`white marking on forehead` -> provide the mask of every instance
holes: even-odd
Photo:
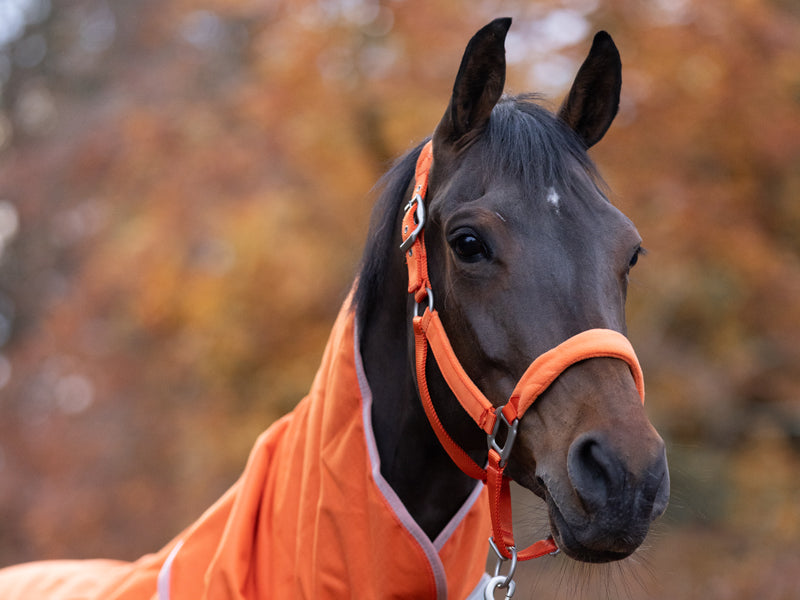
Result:
[[[495,211],[495,215],[503,222],[506,222],[506,220],[500,213]]]
[[[548,187],[547,194],[546,198],[547,202],[555,208],[557,214],[559,210],[560,197],[554,187]]]

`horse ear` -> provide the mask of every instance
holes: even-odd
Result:
[[[434,134],[434,148],[440,148],[444,145],[454,145],[463,146],[481,132],[488,121],[492,110],[502,94],[505,81],[506,66],[504,42],[508,30],[512,22],[511,18],[501,18],[493,21],[478,31],[467,45],[454,85],[449,105]]]
[[[621,62],[619,53],[610,35],[603,30],[595,35],[592,46],[587,57],[578,72],[568,95],[558,113],[559,117],[577,133],[584,142],[587,148],[591,147],[603,137],[617,113],[619,105],[621,85]]]

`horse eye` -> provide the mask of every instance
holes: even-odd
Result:
[[[476,262],[487,257],[487,250],[483,242],[475,235],[471,233],[464,233],[452,240],[451,245],[452,249],[460,259],[466,262]]]
[[[629,262],[629,269],[633,268],[638,262],[640,255],[645,254],[646,250],[640,246],[636,248],[636,249]]]

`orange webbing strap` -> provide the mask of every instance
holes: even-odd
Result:
[[[427,259],[423,231],[425,210],[424,201],[428,185],[428,178],[433,159],[432,152],[432,142],[428,141],[423,147],[417,161],[415,177],[415,186],[412,199],[406,209],[402,223],[402,239],[408,268],[409,278],[408,292],[415,295],[415,300],[420,303],[425,297],[430,286],[427,268]],[[408,249],[404,248],[407,242],[412,244]]]
[[[463,408],[486,434],[492,433],[496,421],[495,408],[474,383],[464,370],[455,354],[436,310],[426,310],[419,322],[419,327],[430,345],[439,368],[445,380]]]
[[[489,501],[492,526],[492,536],[496,549],[504,559],[511,558],[510,548],[516,548],[513,532],[512,510],[510,488],[510,478],[503,476],[504,468],[499,466],[500,456],[495,450],[490,450],[487,470],[487,486],[489,490]],[[517,561],[529,560],[557,552],[558,548],[551,536],[535,542],[526,548],[517,552]]]
[[[428,342],[425,335],[424,321],[429,319],[431,312],[427,309],[422,317],[417,316],[413,320],[415,336],[415,349],[417,380],[417,385],[424,409],[430,423],[440,443],[453,461],[464,473],[477,480],[486,481],[486,471],[477,464],[449,435],[442,424],[434,408],[427,384],[426,367]]]
[[[432,165],[433,156],[432,151],[432,140],[429,140],[423,147],[418,158],[415,173],[415,194],[418,194],[421,198],[425,198],[427,190],[429,176]]]
[[[570,366],[580,361],[593,358],[608,357],[625,361],[631,370],[636,388],[643,403],[645,397],[643,373],[637,357],[629,340],[619,332],[607,329],[590,329],[577,334],[536,358],[525,372],[512,393],[510,402],[515,406],[517,414],[521,416],[540,395]]]

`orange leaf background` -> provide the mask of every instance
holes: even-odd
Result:
[[[668,443],[673,486],[672,504],[645,547],[622,566],[570,566],[563,557],[525,566],[523,593],[566,598],[797,598],[800,594],[800,129],[800,8],[790,0],[571,0],[459,2],[455,0],[164,0],[76,0],[70,3],[18,0],[0,23],[0,564],[43,558],[104,556],[131,559],[161,546],[197,516],[237,478],[255,436],[300,399],[310,385],[329,327],[356,271],[372,201],[370,188],[393,158],[430,133],[444,109],[463,48],[473,32],[493,17],[511,15],[508,90],[544,92],[556,107],[598,28],[612,33],[623,57],[623,99],[619,117],[593,154],[613,192],[612,200],[635,221],[650,252],[635,270],[629,297],[629,330],[648,379],[648,412]]]

